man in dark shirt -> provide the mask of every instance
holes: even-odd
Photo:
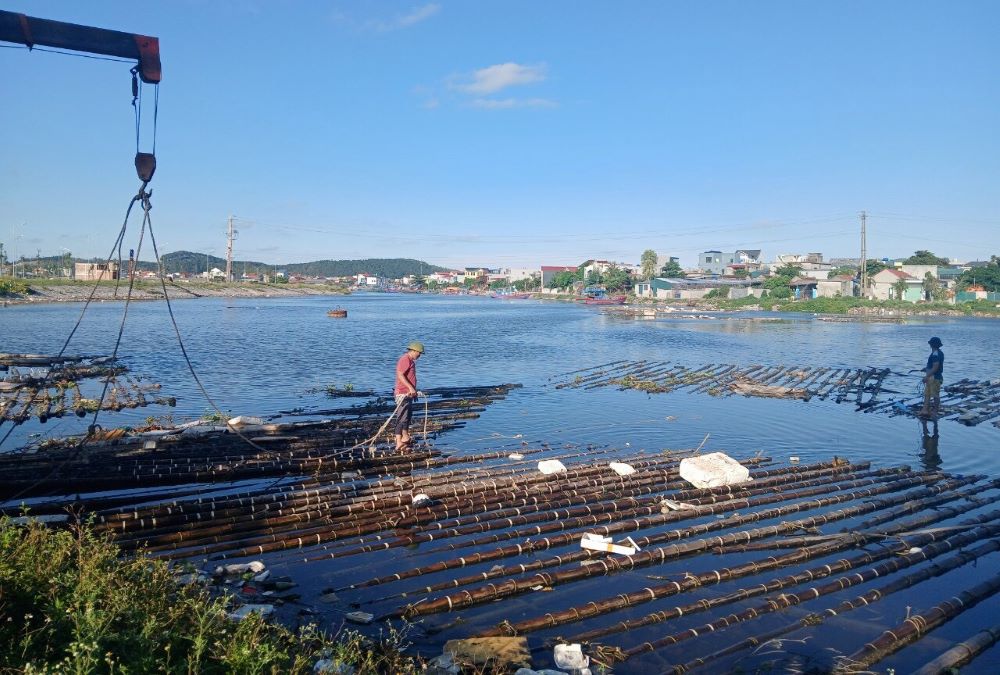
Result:
[[[941,350],[942,342],[939,337],[932,337],[928,342],[931,348],[931,353],[928,358],[924,373],[924,397],[923,406],[919,413],[920,416],[937,415],[940,407],[940,392],[943,380],[943,373],[944,355]]]
[[[417,390],[416,367],[416,362],[425,351],[422,343],[416,341],[409,344],[406,351],[397,361],[395,377],[394,394],[396,406],[395,445],[397,451],[405,451],[411,448],[411,440],[409,429],[412,416],[412,400],[423,394]]]

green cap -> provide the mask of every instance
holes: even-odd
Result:
[[[413,341],[408,345],[407,349],[418,352],[418,353],[423,354],[425,351],[424,345],[418,341]]]

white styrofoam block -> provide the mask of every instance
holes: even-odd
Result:
[[[608,465],[614,472],[621,476],[627,476],[635,473],[636,471],[634,467],[626,463],[616,462],[612,462]]]
[[[680,476],[697,488],[706,488],[737,484],[749,481],[749,470],[722,452],[716,452],[687,458],[681,461],[679,469]]]
[[[567,470],[565,466],[558,460],[543,460],[538,463],[538,470],[543,474],[548,475],[558,473],[565,473]]]

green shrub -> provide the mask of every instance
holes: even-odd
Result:
[[[28,285],[25,281],[6,276],[0,276],[0,297],[25,295],[28,291]]]
[[[383,664],[390,664],[393,672],[413,672],[412,662],[391,645],[373,644],[360,636],[345,633],[336,644],[311,625],[294,632],[278,624],[271,624],[255,614],[237,623],[227,619],[228,598],[211,596],[199,585],[180,585],[165,563],[141,557],[126,557],[111,543],[85,526],[56,530],[32,520],[22,527],[5,517],[0,520],[0,612],[0,666],[2,672],[91,673],[311,673],[315,662],[324,654],[334,654],[359,667],[359,672],[378,672]]]

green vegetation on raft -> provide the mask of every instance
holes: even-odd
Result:
[[[402,637],[394,633],[381,642],[373,642],[355,632],[345,632],[332,639],[311,624],[294,631],[252,614],[238,623],[229,619],[226,612],[232,609],[226,597],[212,597],[201,585],[182,585],[163,561],[124,556],[114,544],[85,526],[54,530],[32,519],[21,525],[4,516],[0,521],[0,583],[4,621],[0,622],[0,663],[4,672],[41,673],[115,673],[311,673],[320,658],[333,659],[355,667],[358,673],[417,673],[416,663],[400,652]]]

